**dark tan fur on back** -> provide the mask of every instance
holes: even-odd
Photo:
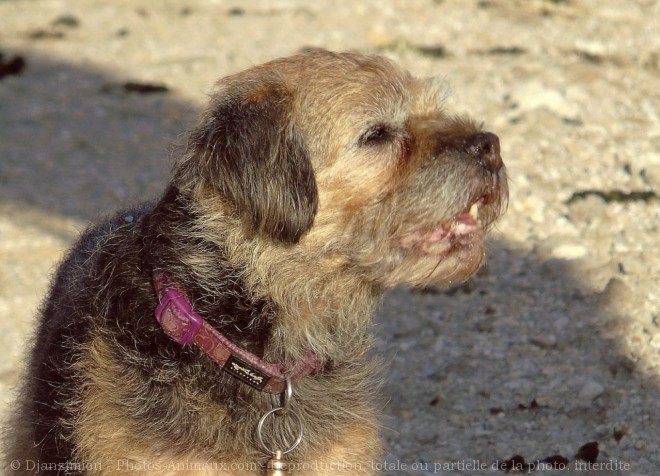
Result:
[[[300,474],[373,474],[372,461],[380,456],[376,392],[380,364],[368,356],[371,318],[385,288],[398,284],[418,286],[467,278],[479,268],[484,258],[484,235],[506,203],[506,182],[497,139],[470,120],[449,115],[442,108],[444,88],[438,81],[417,79],[382,57],[319,50],[261,65],[221,80],[175,165],[172,181],[158,202],[119,215],[86,231],[62,263],[42,311],[15,423],[7,444],[7,459],[23,463],[17,474],[135,474],[262,474],[267,457],[256,438],[257,420],[273,406],[273,398],[229,376],[196,347],[182,347],[167,337],[152,315],[157,302],[152,283],[153,271],[166,271],[186,292],[198,313],[241,347],[271,362],[294,363],[312,351],[324,362],[320,373],[296,381],[291,411],[303,422],[304,436],[299,447],[287,457]],[[274,447],[283,446],[281,431],[266,427],[265,438]],[[286,418],[280,430],[296,434],[295,418]],[[45,466],[30,469],[27,461],[38,461]]]

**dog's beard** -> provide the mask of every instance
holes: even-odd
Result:
[[[507,189],[504,181],[497,181],[498,188],[491,188],[493,194],[483,194],[478,190],[467,195],[473,197],[453,206],[453,211],[443,216],[433,217],[433,212],[426,213],[418,222],[412,217],[405,221],[408,225],[388,232],[381,228],[375,231],[372,237],[373,245],[368,256],[362,256],[364,265],[371,264],[373,273],[387,286],[402,284],[421,286],[466,280],[482,266],[486,253],[486,235],[506,205]],[[391,217],[396,215],[392,213],[387,215]]]
[[[406,284],[416,286],[420,286],[466,280],[480,268],[484,260],[485,254],[485,231],[480,227],[460,223],[455,230],[444,231],[440,234],[443,238],[435,239],[435,231],[417,241],[413,245],[404,247],[400,246],[392,248],[389,252],[397,258],[392,260],[393,265],[386,279],[386,285]]]
[[[486,252],[485,229],[478,225],[471,223],[463,216],[459,221],[449,229],[433,230],[422,232],[417,232],[407,235],[403,243],[400,239],[385,240],[374,244],[369,253],[360,254],[358,267],[365,274],[388,287],[403,284],[419,286],[466,280],[482,266]]]

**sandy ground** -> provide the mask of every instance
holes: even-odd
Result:
[[[389,294],[377,319],[378,350],[389,358],[383,423],[387,454],[375,465],[385,474],[497,474],[497,464],[517,454],[529,463],[559,454],[568,460],[563,471],[536,466],[537,474],[660,475],[660,232],[660,3],[656,1],[576,0],[460,1],[426,0],[341,2],[202,0],[148,2],[144,0],[6,0],[0,1],[0,52],[6,65],[18,54],[27,62],[23,71],[0,78],[0,347],[5,350],[0,366],[0,397],[7,412],[34,316],[56,262],[85,224],[118,206],[154,196],[162,189],[168,173],[170,144],[179,140],[216,78],[310,46],[384,53],[420,76],[442,75],[453,85],[448,108],[473,115],[499,135],[511,182],[511,206],[492,237],[489,265],[469,283],[455,288],[414,292],[397,289]],[[167,86],[168,92],[145,94],[125,91],[128,81]],[[583,460],[595,455],[593,442],[599,443],[596,464],[585,471]]]

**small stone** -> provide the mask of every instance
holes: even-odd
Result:
[[[647,184],[651,187],[656,189],[660,187],[660,163],[650,163],[646,165],[641,173],[642,177]]]
[[[579,119],[579,107],[575,104],[570,102],[566,99],[565,95],[558,91],[549,87],[538,81],[533,81],[522,86],[512,96],[512,100],[519,105],[519,112],[532,111],[540,108],[544,108],[564,118],[575,120]]]
[[[580,400],[585,401],[590,403],[591,402],[600,396],[605,392],[605,387],[598,382],[594,380],[588,380],[584,385],[580,391],[578,396]]]
[[[584,245],[578,244],[572,244],[568,243],[555,247],[552,251],[552,255],[556,258],[568,260],[572,260],[581,258],[587,255],[587,249]]]
[[[240,17],[245,15],[246,13],[245,9],[244,9],[240,7],[235,7],[233,8],[232,8],[227,12],[228,16],[235,17]]]
[[[575,50],[583,59],[589,62],[598,64],[602,62],[607,55],[607,51],[604,43],[597,41],[576,40]]]
[[[628,427],[624,424],[620,424],[616,426],[615,426],[612,431],[612,435],[618,444],[619,443],[623,437],[627,435],[629,431]]]
[[[548,334],[550,335],[539,334],[530,338],[530,342],[536,346],[545,349],[554,349],[557,345],[557,339],[554,335]]]
[[[535,247],[536,252],[542,259],[556,259],[566,261],[577,260],[583,258],[588,255],[589,251],[579,237],[563,235],[553,235],[544,240]]]
[[[410,349],[415,345],[415,342],[413,341],[404,341],[399,344],[399,348],[400,348],[402,352],[406,352]]]
[[[579,200],[571,201],[569,204],[569,220],[573,223],[580,226],[588,225],[597,221],[601,221],[606,214],[607,208],[604,198],[594,195],[589,195]]]
[[[379,48],[386,48],[390,47],[396,43],[396,38],[384,33],[377,31],[371,31],[367,33],[366,38],[367,42],[372,46]]]
[[[37,29],[28,32],[28,38],[32,40],[44,40],[63,39],[66,35],[61,31],[55,31],[41,28]]]
[[[631,290],[620,278],[610,278],[601,295],[599,298],[598,303],[601,307],[608,311],[616,311],[621,310],[623,304],[627,302],[631,295]]]
[[[75,15],[71,14],[64,14],[52,21],[51,25],[55,27],[60,26],[70,28],[76,28],[80,26],[80,21]]]
[[[598,442],[594,441],[585,444],[580,447],[576,453],[575,458],[581,460],[588,462],[592,464],[596,462],[600,452],[599,446]]]
[[[10,75],[20,75],[26,66],[26,60],[21,56],[14,56],[6,62],[3,59],[0,53],[0,78]]]

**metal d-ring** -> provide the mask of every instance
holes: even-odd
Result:
[[[272,395],[272,401],[273,407],[278,407],[282,409],[282,415],[286,414],[290,408],[290,403],[292,399],[293,395],[293,387],[290,378],[287,374],[284,378],[285,380],[285,388],[280,394],[276,394]]]
[[[264,441],[262,433],[264,423],[269,416],[279,411],[283,411],[285,407],[276,407],[265,413],[260,419],[257,426],[257,434],[259,442],[262,447],[267,454],[275,454],[276,452],[269,448]],[[292,445],[291,445],[286,449],[282,451],[282,455],[286,455],[295,449],[300,443],[302,441],[304,428],[303,427],[303,423],[300,417],[296,416],[295,417],[298,423],[299,429],[298,436]],[[287,417],[296,415],[290,412],[288,413],[283,413],[282,416]]]
[[[286,375],[285,378],[285,389],[282,393],[282,406],[281,404],[283,414],[287,413],[289,409],[290,404],[293,394],[293,389],[291,381],[290,376]]]

